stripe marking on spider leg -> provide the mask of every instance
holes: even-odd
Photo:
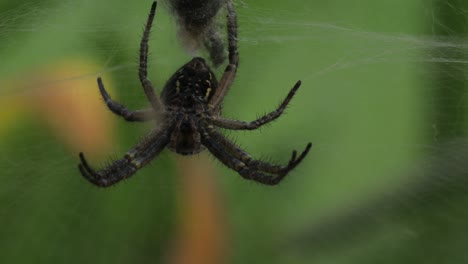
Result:
[[[135,156],[134,155],[133,153],[126,153],[125,156],[125,158],[130,159],[128,160],[133,160]]]
[[[238,171],[246,167],[246,165],[242,162],[238,160],[234,160],[233,162],[234,164],[234,168],[237,172]]]
[[[136,169],[140,169],[142,167],[142,163],[140,161],[136,160],[131,160],[130,164],[131,162],[131,166],[132,164]]]
[[[240,157],[241,161],[245,163],[249,163],[252,159],[252,158],[249,154],[245,153],[241,153]]]
[[[135,157],[135,155],[137,151],[133,149],[130,150],[126,153],[124,157],[128,159],[129,160],[133,160]]]

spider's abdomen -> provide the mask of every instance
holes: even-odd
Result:
[[[195,105],[200,104],[207,104],[213,95],[218,85],[216,78],[214,74],[203,58],[196,57],[182,67],[169,79],[164,88],[161,95],[165,104],[168,106],[176,106],[186,108],[195,108]]]

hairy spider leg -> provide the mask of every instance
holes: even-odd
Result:
[[[228,167],[236,171],[244,178],[249,180],[253,180],[266,185],[276,185],[280,183],[284,178],[290,170],[297,166],[307,154],[311,147],[311,144],[309,143],[306,148],[296,160],[297,152],[293,150],[293,153],[288,165],[283,169],[282,173],[275,177],[264,173],[254,166],[251,168],[246,164],[239,159],[234,156],[230,153],[213,138],[205,129],[201,128],[202,132],[202,142],[212,154],[220,160],[224,164]],[[262,166],[266,164],[262,162]]]
[[[249,154],[243,150],[238,146],[229,140],[224,136],[218,132],[214,130],[207,130],[208,135],[212,138],[218,142],[229,152],[237,159],[243,162],[248,167],[256,170],[278,175],[283,175],[287,174],[297,166],[305,157],[308,153],[312,145],[311,143],[308,143],[305,149],[298,158],[297,155],[297,151],[293,150],[290,160],[286,166],[273,164],[259,160],[253,159],[250,154]]]
[[[128,151],[123,158],[114,161],[106,167],[97,171],[91,168],[81,151],[79,155],[81,162],[78,166],[80,171],[84,178],[85,178],[92,183],[100,187],[107,187],[132,176],[138,170],[147,164],[159,154],[169,142],[169,134],[173,131],[168,129],[164,129],[157,131],[153,131],[141,141]]]
[[[132,111],[127,109],[127,108],[118,102],[114,101],[107,92],[102,81],[101,76],[97,80],[99,89],[102,96],[107,106],[113,113],[122,117],[127,121],[134,122],[134,121],[143,122],[154,120],[156,116],[154,112],[153,108]]]
[[[294,86],[289,92],[287,96],[283,101],[278,107],[277,109],[251,122],[240,121],[236,120],[229,119],[219,116],[213,116],[211,119],[214,125],[222,128],[234,130],[253,130],[258,128],[280,117],[283,112],[301,85],[301,81],[298,81]]]
[[[226,67],[225,71],[220,80],[219,85],[208,105],[216,113],[220,113],[220,106],[224,97],[227,93],[230,87],[233,82],[236,75],[237,70],[239,63],[239,56],[237,44],[237,16],[233,5],[232,0],[228,0],[226,4],[228,12],[227,19],[228,45],[229,59],[229,63]]]
[[[157,4],[155,0],[152,5],[144,31],[140,45],[140,54],[139,77],[140,81],[143,87],[145,93],[155,112],[159,113],[164,110],[160,99],[154,92],[154,88],[151,82],[147,77],[147,66],[149,45],[148,45],[152,24],[155,16]]]

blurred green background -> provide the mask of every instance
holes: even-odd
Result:
[[[279,186],[269,187],[246,181],[205,154],[183,159],[166,150],[149,166],[130,179],[108,189],[98,189],[84,180],[77,170],[78,152],[83,150],[96,166],[125,153],[152,126],[124,122],[111,114],[100,99],[95,80],[101,74],[114,98],[135,110],[148,105],[137,78],[137,53],[142,29],[152,1],[19,1],[1,0],[0,5],[0,203],[0,263],[385,263],[464,263],[468,261],[468,202],[466,116],[467,3],[461,0],[329,1],[235,1],[239,20],[239,47],[241,63],[236,80],[225,100],[224,116],[249,121],[274,108],[299,78],[304,83],[284,116],[261,131],[225,132],[254,156],[285,163],[293,149],[301,149],[309,142],[314,143],[311,152],[301,165]],[[160,90],[172,73],[191,58],[178,42],[175,22],[163,2],[158,8],[150,44],[150,78]]]

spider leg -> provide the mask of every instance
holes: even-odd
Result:
[[[310,143],[297,159],[297,152],[294,150],[292,156],[287,166],[279,166],[260,161],[254,160],[245,151],[241,150],[236,146],[223,137],[223,141],[218,141],[221,134],[216,134],[212,131],[208,132],[202,128],[202,142],[212,154],[228,167],[238,172],[243,178],[256,181],[266,185],[276,185],[282,181],[286,175],[300,163],[310,150],[311,145]],[[275,177],[265,173],[270,173],[277,176]]]
[[[298,81],[290,91],[287,96],[280,105],[279,105],[277,109],[261,117],[256,120],[251,122],[247,122],[229,119],[224,118],[220,116],[213,116],[211,120],[212,120],[213,124],[219,127],[227,129],[238,130],[253,130],[258,128],[280,117],[283,112],[301,85],[301,81]]]
[[[158,96],[154,92],[154,88],[151,82],[147,77],[147,68],[148,54],[149,44],[148,46],[150,32],[155,15],[156,11],[157,3],[158,2],[154,1],[151,7],[150,13],[145,27],[140,45],[140,55],[139,62],[140,60],[139,71],[139,78],[142,85],[145,93],[154,110],[158,112],[163,109],[162,104]]]
[[[305,157],[308,153],[311,148],[312,144],[308,143],[306,147],[299,157],[297,157],[297,152],[295,149],[292,154],[287,166],[273,164],[259,160],[253,159],[250,155],[217,131],[212,130],[208,132],[209,136],[215,140],[219,143],[226,149],[234,155],[234,157],[245,163],[248,167],[263,171],[269,173],[279,175],[287,174],[297,166]]]
[[[229,63],[226,68],[224,73],[219,81],[219,85],[209,103],[210,108],[217,112],[219,111],[219,107],[224,97],[227,93],[236,75],[237,70],[239,63],[239,56],[237,44],[237,16],[233,5],[232,0],[228,0],[226,4],[228,13],[227,18],[228,45],[229,59]]]
[[[170,131],[165,130],[161,130],[157,132],[153,132],[127,152],[124,157],[113,162],[108,166],[99,170],[94,170],[89,164],[85,158],[83,153],[79,153],[81,163],[78,166],[81,173],[88,181],[100,187],[108,187],[122,180],[130,177],[139,169],[147,164],[162,151],[169,141],[169,136]]]
[[[104,85],[100,76],[97,80],[100,92],[107,106],[113,113],[122,117],[127,121],[138,121],[143,122],[153,120],[155,119],[155,114],[152,108],[141,110],[131,111],[121,104],[113,100],[112,99],[105,89]]]

